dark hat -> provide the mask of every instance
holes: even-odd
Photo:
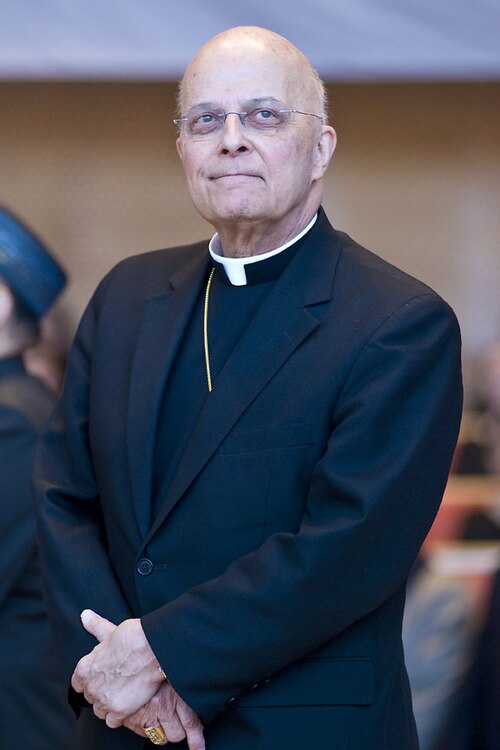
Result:
[[[0,275],[27,309],[38,318],[48,310],[66,284],[66,275],[39,238],[8,210],[0,205]]]

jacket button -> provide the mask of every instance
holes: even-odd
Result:
[[[142,558],[137,562],[136,567],[137,572],[142,576],[146,576],[150,575],[153,571],[154,566],[151,560],[146,558]]]

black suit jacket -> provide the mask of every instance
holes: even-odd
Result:
[[[35,539],[35,524],[31,492],[31,469],[37,438],[54,404],[54,399],[38,380],[26,374],[20,358],[0,361],[0,747],[4,750],[17,750],[21,746],[42,750],[63,750],[72,746],[72,735],[77,726],[66,700],[66,687],[50,634],[48,621],[42,599],[40,575]]]
[[[120,263],[101,284],[82,319],[69,364],[65,392],[46,434],[38,465],[40,531],[54,619],[66,655],[68,678],[78,658],[94,645],[79,625],[79,611],[88,606],[116,622],[139,614],[151,645],[175,688],[206,722],[207,750],[250,750],[324,748],[359,750],[413,750],[417,745],[401,642],[405,578],[440,503],[456,438],[461,410],[459,331],[453,312],[434,292],[332,229],[323,213],[267,297],[223,369],[197,420],[178,468],[155,518],[151,517],[151,477],[156,421],[163,388],[189,318],[207,277],[206,243],[138,256]],[[139,741],[93,725],[94,748],[141,746]],[[88,710],[84,722],[95,722]]]

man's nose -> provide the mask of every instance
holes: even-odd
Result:
[[[249,149],[249,143],[246,130],[239,113],[235,112],[228,112],[225,116],[222,128],[220,142],[221,150],[226,153],[234,153],[244,151]]]

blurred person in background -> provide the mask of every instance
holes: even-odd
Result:
[[[500,342],[488,348],[484,361],[484,374],[482,388],[484,399],[484,418],[483,422],[485,435],[487,456],[486,465],[489,473],[500,476]]]
[[[51,309],[45,314],[40,322],[40,333],[37,343],[25,351],[23,355],[24,364],[28,372],[37,376],[57,397],[62,389],[70,340],[70,325],[64,310],[59,309],[55,310]]]
[[[466,608],[464,582],[456,579],[446,584],[445,578],[428,571],[425,586],[409,585],[404,633],[408,669],[414,695],[414,707],[423,750],[500,750],[500,572],[497,567],[491,574],[491,589],[488,598],[478,606]],[[458,473],[487,475],[500,478],[500,343],[488,348],[481,359],[474,407],[466,415],[464,435],[466,441],[458,452]],[[493,552],[500,549],[500,495],[495,487],[490,504],[473,508],[464,516],[458,537],[465,542],[491,546]]]
[[[411,686],[413,706],[421,750],[436,750],[457,704],[463,683],[472,658],[475,630],[471,595],[467,584],[458,578],[435,571],[422,554],[418,559],[409,576],[403,626],[403,641],[405,652],[405,659]]]
[[[441,734],[441,741],[436,745],[435,750],[499,750],[500,746],[500,572],[498,569],[492,576],[490,596],[488,600],[484,619],[481,625],[474,647],[470,665],[464,676],[457,701]]]
[[[462,422],[456,455],[453,465],[453,472],[460,474],[487,474],[500,476],[500,343],[495,343],[486,350],[480,361],[474,399],[470,409],[465,412]],[[481,534],[480,527],[476,533]]]
[[[55,398],[40,380],[27,373],[22,356],[38,339],[40,321],[65,285],[65,273],[38,238],[7,209],[0,207],[0,744],[1,750],[17,750],[22,747],[38,750],[63,750],[70,748],[74,719],[67,706],[66,689],[62,681],[42,597],[31,488],[32,463],[38,436],[54,405]]]

